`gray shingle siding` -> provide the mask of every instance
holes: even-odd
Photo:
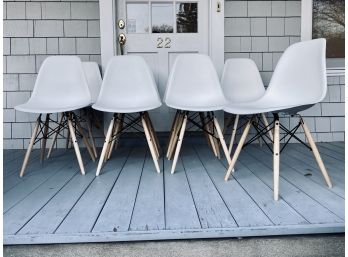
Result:
[[[12,108],[16,105],[23,103],[28,100],[34,85],[37,73],[42,63],[47,56],[52,55],[79,55],[83,61],[96,61],[100,63],[100,44],[99,21],[99,2],[95,0],[89,1],[79,1],[69,0],[67,1],[6,1],[3,3],[4,13],[4,41],[4,73],[3,84],[4,104],[3,108],[4,118],[4,148],[26,148],[31,134],[36,115],[17,112]],[[64,142],[61,138],[58,142],[58,146],[64,146]]]

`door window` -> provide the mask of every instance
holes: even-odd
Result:
[[[198,2],[178,2],[174,1],[164,2],[139,2],[133,1],[127,3],[126,6],[127,17],[126,22],[127,33],[132,34],[164,33],[198,33]]]
[[[171,3],[153,3],[152,6],[151,10],[152,24],[152,33],[173,33],[174,31],[173,9],[173,4]]]
[[[198,10],[197,3],[177,3],[176,6],[176,19],[177,33],[197,33],[198,31]]]
[[[127,3],[126,7],[127,11],[127,33],[149,33],[149,5],[146,3]]]

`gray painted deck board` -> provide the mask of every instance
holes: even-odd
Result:
[[[4,173],[4,177],[6,177],[10,176],[14,174],[19,174],[24,158],[22,155],[15,160],[14,160],[8,163],[4,163],[4,168],[5,172]],[[38,158],[39,160],[39,155],[40,151],[38,150],[34,150],[31,155],[29,160],[26,172],[26,174],[29,174],[32,169],[32,165],[37,163]]]
[[[165,229],[164,201],[163,173],[157,173],[154,169],[154,165],[153,161],[149,152],[147,152],[143,171],[137,195],[130,226],[130,230],[138,231],[141,230],[161,230]],[[163,159],[159,159],[160,167],[164,166],[163,165]]]
[[[18,204],[9,210],[4,214],[4,229],[7,233],[12,234],[17,233],[26,223],[30,221],[35,214],[44,206],[48,203],[55,194],[71,179],[79,172],[79,167],[74,163],[61,170],[32,192]]]
[[[273,200],[273,193],[272,189],[261,180],[257,177],[245,166],[241,162],[237,162],[235,171],[229,179],[236,179],[241,186],[245,189],[258,205],[260,209],[264,212],[275,225],[285,225],[304,224],[308,223],[302,216],[282,199],[280,199],[277,202]]]
[[[319,202],[334,213],[340,218],[344,219],[344,208],[341,208],[344,203],[344,199],[318,185],[318,184],[310,180],[306,180],[298,173],[291,170],[291,167],[281,162],[280,167],[281,171],[280,176],[284,178],[288,181],[300,187],[302,192],[306,193],[308,195]],[[254,154],[255,157],[256,151],[259,160],[271,169],[272,169],[272,159],[273,159],[272,155],[266,153],[256,147],[253,147],[252,151],[248,151],[248,154]]]
[[[164,169],[165,191],[165,209],[166,229],[172,230],[179,229],[201,229],[201,227],[198,215],[192,195],[190,189],[185,172],[181,159],[179,159],[177,164],[176,169],[175,175],[170,173],[171,167],[171,162],[166,159],[164,161]]]
[[[328,222],[330,223],[341,222],[344,221],[329,210],[313,199],[308,195],[300,190],[295,186],[297,181],[298,180],[291,180],[291,183],[286,180],[281,175],[280,182],[280,196],[293,208],[297,210],[297,212],[309,222],[312,223],[322,223]],[[262,163],[258,162],[251,151],[249,151],[248,154],[241,156],[241,162],[252,170],[254,174],[264,181],[269,187],[273,189],[273,170],[267,166]],[[281,168],[281,174],[284,175],[284,173],[295,173],[292,169],[283,165]],[[304,180],[304,177],[300,177],[300,179]]]
[[[85,166],[86,176],[81,176],[77,175],[65,185],[64,190],[62,190],[46,205],[37,213],[33,219],[29,221],[24,228],[19,231],[19,234],[35,234],[54,233],[57,228],[86,189],[95,178],[94,172],[96,167],[92,161]]]
[[[77,204],[73,208],[61,224],[56,231],[56,233],[86,233],[91,231],[97,219],[114,184],[128,157],[129,149],[126,149],[119,153],[116,158],[114,157],[108,162],[104,166],[99,177],[98,176],[84,193]]]
[[[234,219],[231,214],[226,205],[220,196],[213,183],[205,171],[204,167],[199,159],[197,155],[192,148],[184,148],[181,153],[183,164],[189,183],[195,203],[202,227],[203,228],[231,227],[235,227],[237,226]]]
[[[226,183],[223,179],[226,169],[226,161],[216,159],[206,144],[184,145],[180,156],[175,174],[170,175],[171,161],[160,159],[161,173],[156,173],[148,148],[121,148],[113,153],[112,158],[105,164],[99,177],[95,177],[96,163],[91,162],[85,148],[82,152],[86,168],[86,176],[80,174],[73,150],[57,150],[42,168],[38,159],[32,157],[28,171],[23,178],[18,178],[18,171],[24,155],[24,151],[5,151],[4,175],[10,169],[13,173],[4,177],[4,244],[60,243],[174,239],[252,236],[309,233],[331,233],[344,231],[344,159],[336,154],[345,145],[341,143],[319,145],[324,161],[333,179],[334,187],[330,190],[324,184],[311,152],[299,144],[290,144],[281,156],[280,186],[281,198],[278,202],[273,202],[272,156],[265,147],[253,145],[244,149],[232,178]],[[13,156],[20,159],[19,166]],[[313,174],[309,177],[303,176],[309,172]],[[38,154],[39,150],[34,150],[34,154]]]
[[[338,152],[342,154],[343,153],[344,155],[345,151],[345,148],[343,147],[341,146],[343,145],[337,144],[339,142],[331,142],[333,143],[329,142],[331,143],[319,143],[323,146],[329,149],[336,150],[334,151]]]
[[[318,166],[316,163],[309,161],[304,161],[303,158],[297,158],[293,157],[289,151],[285,151],[281,156],[281,162],[282,162],[292,167],[291,168],[304,175],[304,179],[309,179],[314,181],[326,189],[331,191],[344,198],[345,194],[344,187],[344,182],[342,179],[342,175],[338,177],[339,173],[337,176],[332,176],[336,173],[331,172],[330,173],[331,169],[328,170],[332,181],[335,186],[330,189],[326,187],[325,182],[321,173],[318,168]],[[269,155],[271,153],[268,151]]]
[[[342,177],[344,177],[345,170],[344,169],[344,162],[336,160],[334,160],[330,157],[329,156],[325,156],[325,154],[321,153],[321,156],[324,163],[331,177],[335,178],[342,181]],[[311,152],[306,149],[293,149],[293,146],[289,146],[290,150],[289,152],[285,151],[284,150],[284,154],[288,154],[293,157],[300,161],[305,161],[308,165],[312,166],[312,167],[311,171],[315,170],[319,172],[318,165]]]
[[[128,231],[137,194],[145,160],[146,149],[142,148],[138,148],[133,150],[119,176],[103,208],[93,229],[93,232],[97,232],[104,231],[109,232],[124,231]]]
[[[204,149],[197,147],[195,148],[204,166],[221,195],[233,216],[239,226],[267,226],[273,224],[264,212],[263,212],[249,195],[239,184],[236,179],[232,179],[226,182],[221,179],[226,169],[219,160],[212,156],[212,152],[205,148]]]

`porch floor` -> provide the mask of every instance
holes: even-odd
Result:
[[[90,161],[86,152],[82,150],[86,169],[86,176],[81,176],[73,150],[56,150],[43,166],[39,162],[39,150],[33,151],[25,176],[20,179],[18,175],[25,151],[21,150],[4,150],[4,244],[28,244],[151,240],[256,236],[344,232],[344,142],[338,142],[317,144],[333,183],[333,189],[327,188],[311,152],[299,144],[290,144],[281,155],[280,201],[273,201],[272,155],[265,146],[252,145],[244,149],[236,166],[236,171],[228,182],[223,181],[227,162],[216,158],[205,144],[192,144],[184,143],[175,174],[170,174],[170,162],[161,158],[162,171],[159,175],[155,171],[151,157],[146,147],[122,147],[115,151],[104,167],[99,177],[95,177],[96,164]]]

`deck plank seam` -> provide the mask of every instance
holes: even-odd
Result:
[[[15,184],[10,188],[9,188],[5,191],[3,193],[4,195],[14,188],[18,186],[22,183],[26,181],[25,178],[21,178],[19,182]],[[29,178],[37,173],[33,172],[30,173],[26,174],[25,177]],[[11,176],[17,176],[14,171]],[[53,162],[54,163],[55,163],[60,160],[55,159]],[[70,158],[69,157],[65,157],[65,159],[70,160]],[[58,168],[56,172],[61,169],[61,168],[59,168]],[[63,165],[64,167],[61,167],[64,168],[65,166],[69,165],[67,164],[68,165]],[[6,177],[3,178],[5,181]],[[30,164],[31,163],[29,163],[28,168]],[[10,176],[8,176],[7,179],[9,179],[8,177]],[[52,163],[51,164],[52,166]]]
[[[138,196],[140,185],[142,178],[145,165],[146,159],[148,155],[148,151],[145,151],[145,154],[143,160],[140,176],[138,181],[137,190],[135,195],[135,199],[133,204],[132,211],[131,213],[129,222],[127,231],[131,231],[131,225],[134,212],[134,210],[136,203],[138,199]]]
[[[248,167],[242,162],[239,160],[236,162],[238,163],[251,172],[256,178],[257,179],[267,187],[273,191],[273,188],[271,187],[267,184],[259,177]],[[307,224],[311,224],[308,220],[304,218],[301,214],[290,205],[289,204],[280,194],[279,196],[279,200],[282,200],[284,203],[285,204],[289,206],[289,208],[293,209],[297,214],[307,222]],[[227,170],[227,165],[221,160],[220,160],[226,168]],[[238,179],[234,177],[233,177],[239,184]],[[259,205],[258,205],[261,210],[263,211],[263,208]],[[270,219],[270,217],[266,215],[269,219]],[[275,223],[271,220],[274,225]],[[250,194],[247,194],[251,197],[253,197],[249,195]],[[243,189],[247,192],[244,188]],[[233,176],[233,174],[231,175]]]
[[[229,208],[225,200],[212,178],[207,170],[206,166],[205,166],[200,157],[195,147],[191,147],[194,152],[197,156],[197,157],[201,163],[203,167],[205,172],[214,186],[215,189],[219,195],[224,204],[231,216],[235,223],[236,223],[237,227],[240,227],[237,221],[233,215],[231,210]]]
[[[328,188],[325,184],[321,183],[318,182],[310,178],[309,178],[311,181],[318,185],[322,188],[326,190],[331,193],[335,194],[336,195],[344,200],[345,198],[339,195]],[[283,162],[282,164],[295,171],[301,175],[303,175],[302,173],[297,170],[297,168],[294,168],[288,164]],[[314,169],[318,171],[318,167],[313,167],[315,166],[307,163],[306,163],[300,159],[295,157],[293,157],[297,160],[310,166]],[[265,153],[265,151],[263,150],[259,150],[262,151]],[[272,168],[270,167],[266,165],[268,168]],[[248,152],[249,155],[252,153]],[[256,159],[256,157],[253,158]],[[323,182],[325,182],[324,179]]]
[[[28,224],[43,208],[59,193],[73,178],[79,174],[80,169],[78,166],[77,168],[74,175],[65,182],[63,186],[62,186],[49,198],[47,202],[40,207],[34,214],[34,215],[31,216],[15,233],[16,234]]]
[[[292,185],[296,188],[300,190],[302,193],[306,195],[311,199],[316,202],[321,206],[326,209],[331,213],[341,220],[343,221],[344,220],[335,213],[327,207],[323,205],[322,204],[322,203],[315,199],[311,196],[305,192],[297,185],[293,183],[287,179],[282,176],[280,172],[280,177],[284,180],[288,182],[288,183]],[[300,215],[304,218],[291,204],[287,202],[288,205],[293,209]],[[271,169],[270,167],[263,163],[262,162],[263,166],[267,167],[267,169]],[[249,152],[247,154],[252,157],[252,158],[257,160],[256,157],[252,156]],[[313,224],[306,219],[305,219],[309,224]],[[280,196],[286,203],[286,200],[280,195]],[[288,166],[291,170],[291,167],[287,165],[285,166]],[[293,171],[297,172],[296,170]],[[273,190],[272,187],[271,189]],[[270,173],[272,173],[271,171]],[[255,176],[257,176],[256,174]]]
[[[344,200],[345,198],[335,192],[331,191],[328,187],[324,185],[325,181],[323,179],[323,183],[320,183],[316,181],[311,178],[307,178],[309,179],[318,185],[322,188],[332,193],[333,193]],[[299,158],[293,155],[291,155],[291,157],[302,163],[306,164],[316,170],[319,168],[315,167],[314,166],[314,165],[305,162]],[[297,170],[297,168],[294,168],[283,162],[282,164],[287,166],[288,167],[292,169],[301,175],[303,175],[302,173]]]
[[[70,165],[69,164],[68,162],[67,164],[62,166],[63,167],[57,168],[57,170],[55,172],[48,177],[42,182],[38,185],[24,197],[19,201],[12,206],[4,212],[3,211],[3,215],[5,214],[13,208],[19,204],[34,192],[42,185],[48,180],[50,179],[66,167]],[[14,189],[16,187],[21,185],[21,183],[17,183],[15,187],[11,188]],[[5,194],[4,195],[5,197]]]
[[[198,220],[200,224],[201,229],[203,229],[202,222],[201,223],[201,218],[198,211],[195,199],[194,198],[190,183],[188,178],[186,169],[184,164],[184,160],[183,162],[182,157],[179,156],[180,161],[182,164],[185,174],[185,175],[188,185],[191,195],[194,205],[198,219]]]
[[[235,177],[234,176],[233,178],[240,187],[248,196],[255,204],[259,209],[267,218],[267,219],[273,224],[269,226],[273,226],[272,225],[276,226],[276,225],[272,220],[259,205],[255,200],[249,193]],[[227,168],[223,162],[223,161],[218,159],[218,161],[226,170]],[[233,174],[231,175],[233,176]],[[199,154],[198,155],[199,157]]]
[[[98,214],[90,230],[90,232],[91,234],[93,230],[104,208],[106,204],[106,203],[110,196],[112,191],[115,186],[118,179],[123,171],[124,168],[129,158],[129,157],[134,150],[132,147],[129,151],[127,156],[119,172],[114,181],[112,186],[111,187],[107,196],[101,208],[100,209]]]
[[[94,181],[95,181],[96,177],[95,175],[94,177],[91,181],[83,191],[72,206],[61,221],[59,223],[57,227],[53,230],[52,234],[55,234],[56,232],[64,221],[65,221],[67,217],[71,212],[76,205],[80,200],[85,193],[91,185]]]
[[[165,189],[166,191],[165,182],[165,156],[164,158],[165,150],[163,149],[161,149],[162,154],[161,157],[162,155],[161,161],[162,159],[162,170],[163,192],[163,210],[164,218],[163,216],[164,222],[164,228],[167,228],[167,221],[166,216],[167,218],[166,207],[166,196]]]

